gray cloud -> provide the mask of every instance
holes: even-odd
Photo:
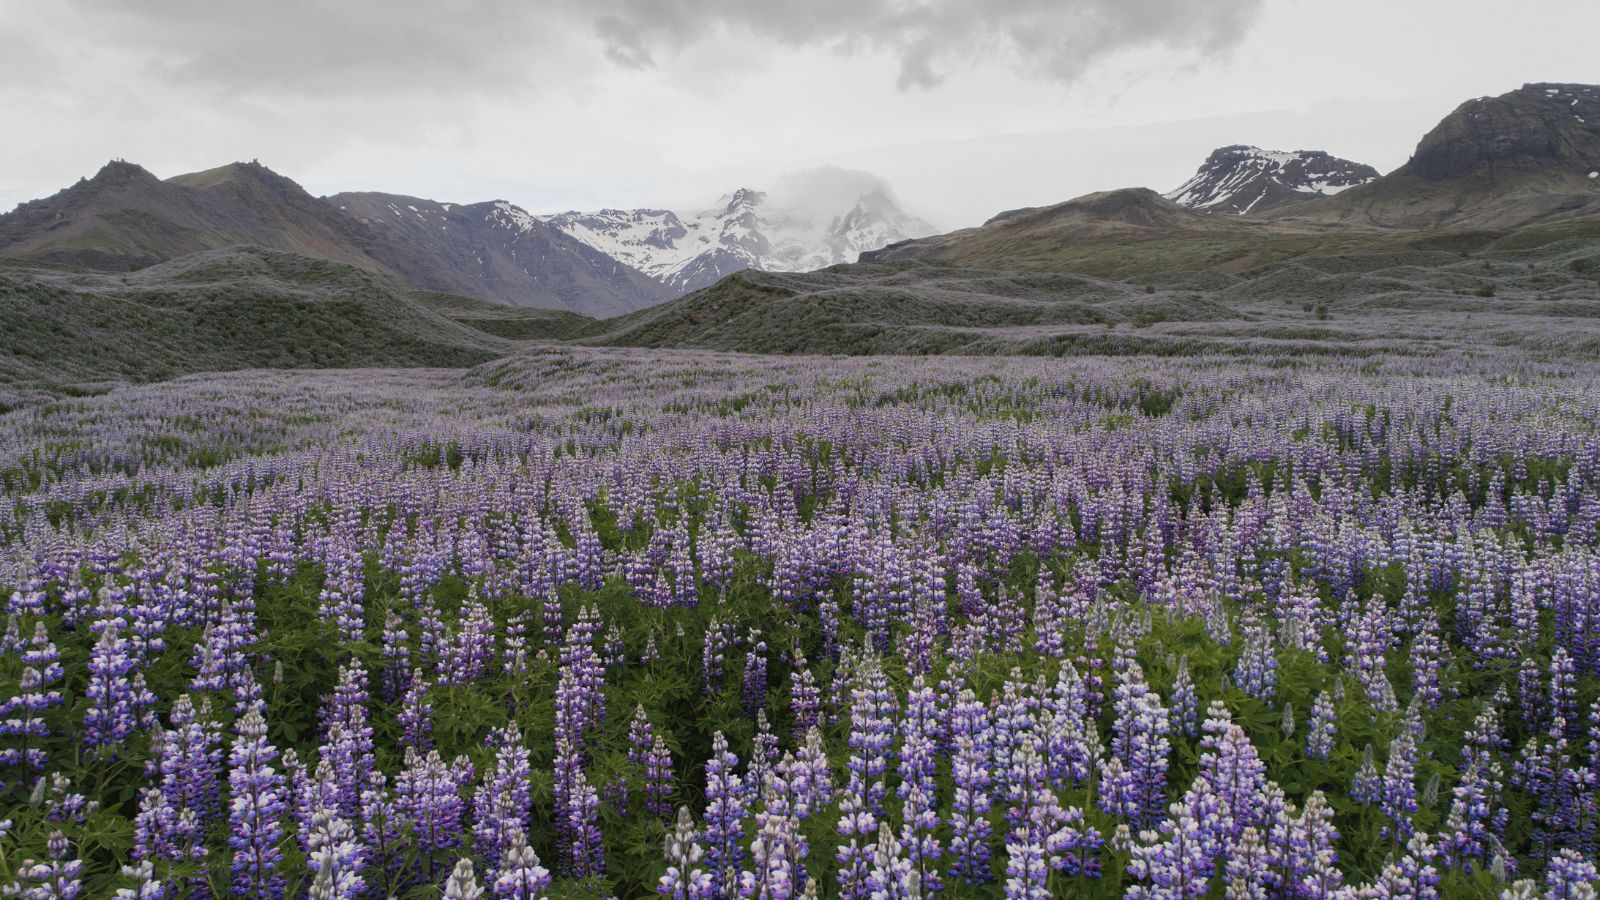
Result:
[[[31,58],[39,81],[44,47],[72,46],[71,57],[106,52],[139,72],[186,88],[257,97],[445,93],[468,87],[479,93],[516,92],[582,76],[603,58],[625,69],[649,69],[723,31],[794,47],[822,47],[840,53],[886,53],[898,60],[900,88],[933,88],[959,65],[978,60],[1003,60],[1029,76],[1071,82],[1097,60],[1125,49],[1154,46],[1182,53],[1211,53],[1241,39],[1262,0],[735,0],[548,0],[514,4],[491,0],[441,0],[425,3],[396,0],[277,0],[271,3],[235,3],[210,0],[142,0],[138,3],[68,0],[40,4],[0,2],[0,35],[10,34],[11,60]],[[34,34],[32,50],[18,34]]]
[[[634,68],[651,65],[658,52],[685,49],[713,28],[724,27],[795,46],[824,45],[846,53],[865,48],[893,53],[900,63],[899,86],[929,88],[942,82],[948,65],[989,58],[1007,59],[1028,75],[1072,82],[1097,60],[1128,48],[1159,47],[1183,53],[1210,54],[1224,50],[1243,37],[1262,5],[1261,0],[935,0],[919,3],[896,0],[825,0],[757,2],[747,0],[610,0],[607,10],[592,21],[611,58]]]

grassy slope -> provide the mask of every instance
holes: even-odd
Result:
[[[1477,349],[1510,343],[1538,353],[1600,352],[1600,241],[1570,238],[1529,250],[1501,250],[1471,254],[1434,249],[1309,257],[1252,268],[1242,273],[1168,272],[1125,282],[1053,273],[1007,273],[915,262],[865,264],[803,274],[742,273],[670,303],[604,323],[605,332],[578,341],[604,345],[701,348],[758,353],[1013,353],[1404,352],[1429,348]]]
[[[437,314],[467,327],[495,337],[517,341],[569,340],[599,334],[606,327],[602,321],[570,311],[508,306],[504,304],[451,294],[432,292],[413,292],[412,297],[421,304]]]
[[[12,260],[0,264],[0,403],[12,403],[31,394],[90,390],[110,382],[145,382],[196,372],[257,368],[333,368],[384,366],[465,367],[504,354],[513,343],[439,315],[371,274],[348,266],[260,248],[236,248],[197,254],[134,273],[111,276]]]

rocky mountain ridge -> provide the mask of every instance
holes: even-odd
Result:
[[[1191,179],[1163,195],[1180,205],[1209,212],[1240,215],[1257,213],[1322,196],[1331,196],[1349,188],[1378,179],[1379,173],[1373,167],[1333,156],[1325,151],[1273,151],[1245,145],[1232,145],[1215,150]]]

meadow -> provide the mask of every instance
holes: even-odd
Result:
[[[1476,354],[1022,358],[788,357],[572,347],[537,350],[463,370],[250,371],[205,375],[22,406],[0,417],[0,887],[23,897],[1186,897],[1272,898],[1595,897],[1600,798],[1600,366],[1485,350]]]

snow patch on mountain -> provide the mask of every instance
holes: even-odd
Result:
[[[744,188],[720,198],[715,206],[689,211],[658,209],[605,209],[588,213],[575,211],[540,217],[543,222],[681,292],[693,291],[743,268],[770,271],[808,271],[855,261],[861,252],[879,249],[890,243],[934,233],[932,226],[902,211],[885,185],[864,183],[865,191],[841,201],[836,191],[806,191],[790,183],[776,196]]]
[[[1256,212],[1317,196],[1328,196],[1375,179],[1379,174],[1372,167],[1338,158],[1322,151],[1274,151],[1246,145],[1233,145],[1215,150],[1191,179],[1163,196],[1183,206],[1206,211],[1236,214]]]

